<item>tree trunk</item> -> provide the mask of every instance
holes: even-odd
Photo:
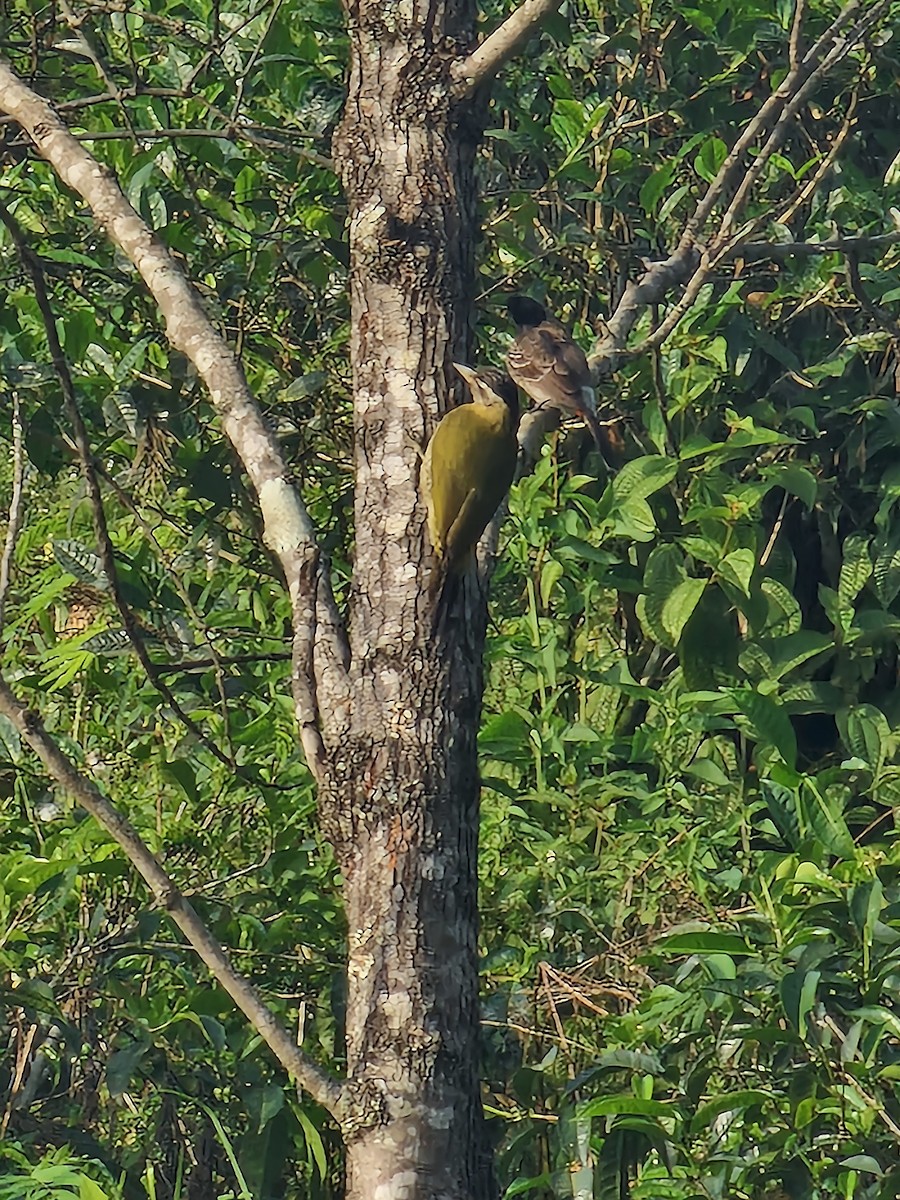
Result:
[[[449,63],[472,39],[474,8],[469,0],[402,6],[386,0],[349,0],[348,11],[352,57],[347,108],[335,138],[335,155],[348,199],[357,462],[355,589],[351,619],[351,713],[324,730],[330,764],[322,791],[322,816],[342,864],[348,925],[347,1087],[347,1196],[375,1200],[480,1200],[493,1194],[493,1177],[483,1140],[478,1044],[477,895],[478,784],[476,755],[485,613],[479,598],[449,638],[435,639],[424,584],[430,554],[418,492],[419,457],[454,385],[453,359],[465,355],[474,276],[475,211],[473,169],[476,129],[460,122],[450,99]]]

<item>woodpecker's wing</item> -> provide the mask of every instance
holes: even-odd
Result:
[[[423,465],[423,489],[428,509],[429,531],[434,549],[452,566],[462,563],[476,544],[512,482],[517,458],[517,447],[512,416],[506,408],[490,409],[475,404],[461,406],[446,415],[436,429],[429,445]]]

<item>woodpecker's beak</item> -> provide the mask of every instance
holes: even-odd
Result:
[[[456,371],[467,384],[471,390],[474,390],[477,377],[477,373],[475,369],[464,364],[454,362],[453,365]]]

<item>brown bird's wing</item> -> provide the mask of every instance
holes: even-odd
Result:
[[[605,432],[596,415],[596,403],[589,366],[585,354],[558,322],[548,319],[538,326],[523,329],[511,347],[506,360],[510,377],[537,403],[580,414],[607,468],[611,469]]]
[[[539,326],[524,329],[518,336],[509,351],[507,363],[511,378],[536,402],[583,413],[586,406],[583,389],[591,385],[590,371],[584,353],[556,322],[546,321]]]

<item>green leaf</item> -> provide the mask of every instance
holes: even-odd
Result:
[[[109,1194],[100,1187],[95,1181],[82,1174],[79,1180],[79,1200],[110,1200]]]
[[[838,715],[838,721],[844,743],[849,754],[859,758],[868,764],[875,776],[880,772],[884,764],[887,752],[887,744],[891,734],[887,719],[880,709],[868,704],[863,704],[850,709]]]
[[[642,209],[647,215],[651,215],[656,208],[663,194],[671,184],[675,176],[677,164],[673,159],[652,171],[640,189],[639,198]]]
[[[709,954],[744,955],[752,955],[756,952],[738,935],[725,932],[707,931],[678,933],[659,939],[656,943],[657,948],[664,953],[680,955]]]
[[[550,118],[550,127],[568,151],[578,148],[582,143],[588,127],[589,117],[583,104],[579,101],[571,99],[556,99]]]
[[[675,545],[663,545],[653,550],[648,558],[644,573],[645,595],[638,598],[637,609],[638,617],[650,637],[660,644],[669,645],[669,636],[662,619],[662,613],[665,602],[678,585],[686,578],[682,555]]]
[[[720,1096],[699,1107],[691,1122],[691,1132],[701,1132],[709,1127],[715,1119],[725,1113],[742,1112],[749,1108],[777,1104],[778,1096],[772,1092],[755,1089],[746,1089]]]
[[[663,488],[675,478],[679,469],[679,461],[660,455],[650,455],[635,459],[626,463],[614,478],[611,485],[614,497],[621,502],[647,498]]]
[[[786,1014],[801,1038],[805,1038],[807,1030],[807,1018],[815,1002],[816,992],[821,975],[818,970],[805,971],[800,968],[789,972],[782,980],[780,987],[781,998]]]
[[[872,573],[876,593],[879,599],[886,607],[892,604],[900,591],[900,545],[896,534],[878,539],[873,546],[875,554]]]
[[[544,564],[541,572],[540,583],[540,593],[542,605],[546,608],[549,604],[554,588],[563,576],[564,572],[563,564],[555,559],[549,558]]]
[[[767,637],[778,637],[798,632],[802,626],[802,615],[799,604],[789,589],[777,579],[767,578],[762,581],[760,588],[767,602],[768,609],[764,627],[760,632],[764,632]]]
[[[722,578],[735,586],[747,597],[750,593],[750,583],[756,564],[756,557],[752,550],[746,549],[738,549],[727,554],[718,564],[717,571]]]
[[[843,814],[843,808],[839,796],[830,790],[823,792],[813,780],[807,777],[803,780],[799,795],[802,813],[809,831],[830,854],[849,859],[855,857],[855,846]]]
[[[873,567],[869,553],[870,538],[864,534],[854,533],[845,538],[842,549],[842,561],[838,589],[838,596],[844,603],[852,603],[865,585],[872,573]]]
[[[612,1116],[619,1115],[633,1115],[663,1117],[680,1117],[680,1112],[676,1105],[670,1103],[628,1095],[619,1095],[587,1101],[577,1107],[579,1112],[584,1117]]]
[[[713,137],[705,142],[694,161],[694,167],[698,175],[706,182],[712,182],[716,176],[728,152],[728,148],[724,141],[717,137]]]
[[[813,473],[807,468],[798,463],[791,463],[777,468],[766,475],[768,481],[782,488],[789,494],[799,498],[808,511],[812,511],[815,506],[818,495],[818,481]]]
[[[52,541],[52,549],[56,561],[79,582],[93,587],[104,592],[109,589],[109,581],[102,567],[99,557],[81,543],[70,539],[61,539]]]
[[[856,1154],[841,1160],[839,1165],[852,1170],[861,1171],[880,1177],[884,1176],[885,1172],[878,1161],[870,1155],[864,1154]]]
[[[325,1180],[328,1173],[328,1165],[327,1156],[321,1135],[303,1108],[298,1106],[295,1110],[295,1114],[302,1129],[307,1147],[314,1161],[321,1180]]]
[[[765,695],[748,688],[733,689],[731,693],[740,711],[750,724],[752,731],[761,743],[772,746],[776,749],[789,767],[794,767],[797,751],[796,736],[788,716],[782,705],[771,696]]]
[[[141,1042],[132,1042],[119,1049],[114,1050],[107,1060],[106,1073],[106,1082],[111,1096],[119,1096],[126,1092],[130,1089],[136,1069],[143,1060],[148,1049],[147,1045]]]
[[[665,600],[660,614],[662,625],[673,645],[677,645],[684,627],[698,604],[706,586],[706,580],[690,578],[682,581]]]
[[[766,639],[765,644],[769,656],[769,670],[766,677],[775,680],[781,679],[802,664],[819,655],[834,648],[833,638],[805,629],[797,632],[772,641]]]

